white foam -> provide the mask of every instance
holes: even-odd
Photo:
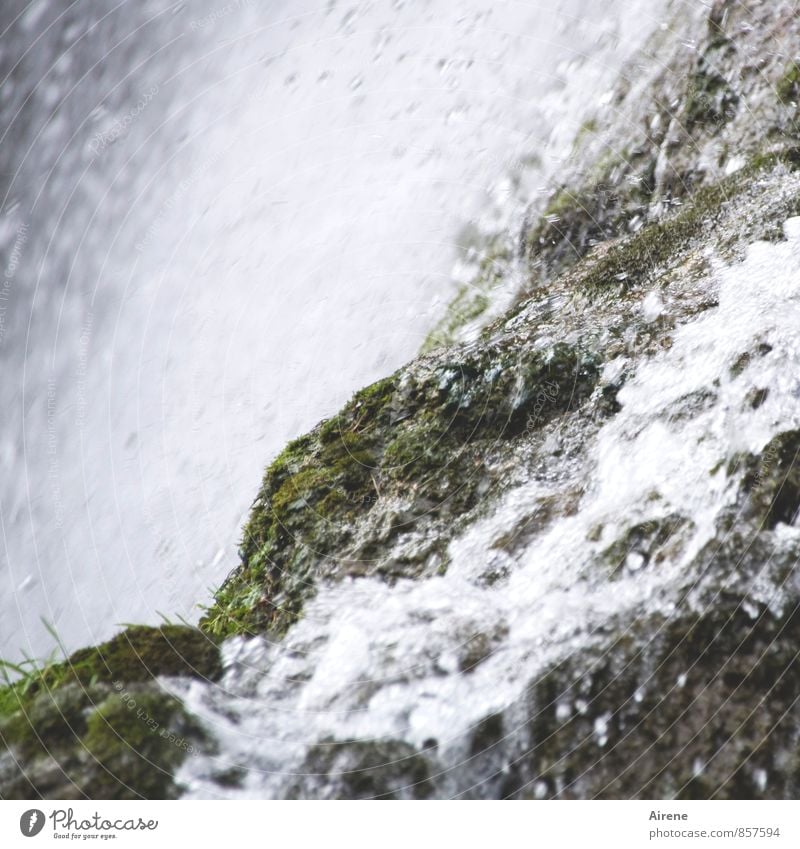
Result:
[[[575,514],[558,519],[514,559],[492,545],[549,492],[547,482],[533,481],[506,494],[493,513],[450,544],[450,564],[446,575],[389,586],[373,578],[323,586],[283,645],[271,646],[256,641],[247,649],[259,658],[256,669],[233,665],[224,684],[244,696],[240,705],[200,683],[192,686],[188,704],[216,728],[223,743],[224,759],[273,771],[269,775],[253,776],[243,794],[280,794],[284,773],[299,765],[309,745],[328,736],[338,740],[398,737],[417,746],[435,738],[442,761],[457,760],[470,728],[483,718],[512,704],[549,661],[591,643],[595,629],[615,615],[671,610],[683,570],[713,532],[716,519],[730,499],[732,483],[721,466],[738,450],[758,451],[778,431],[800,425],[800,249],[798,218],[786,225],[787,243],[752,245],[743,263],[716,267],[703,284],[720,302],[675,331],[671,348],[641,362],[618,395],[622,407],[587,448],[595,475]],[[682,514],[695,523],[684,548],[652,569],[640,563],[615,573],[603,551],[631,525]],[[198,796],[221,791],[208,781],[214,760],[189,758],[180,776]],[[460,671],[458,659],[473,634],[488,635],[493,651],[471,672]],[[730,371],[734,361],[764,342],[773,347],[738,373]],[[487,588],[478,577],[492,566],[509,568],[509,578]],[[709,392],[700,409],[685,414],[687,392]],[[593,718],[598,745],[605,742],[608,716]],[[770,390],[758,409],[745,400],[753,388]],[[255,680],[259,701],[246,700]],[[568,704],[558,706],[562,716],[572,710]],[[606,526],[600,540],[591,530]]]

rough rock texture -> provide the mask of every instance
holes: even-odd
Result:
[[[659,364],[717,311],[724,296],[714,270],[743,262],[753,241],[783,242],[785,221],[800,213],[800,134],[798,128],[800,8],[796,2],[715,2],[712,7],[679,4],[671,27],[659,31],[576,141],[574,164],[542,207],[532,207],[520,233],[492,234],[482,296],[488,305],[494,278],[515,272],[524,284],[508,311],[457,343],[462,321],[474,322],[481,310],[460,301],[418,360],[355,395],[339,414],[290,444],[268,468],[243,535],[240,560],[200,622],[203,634],[181,631],[181,651],[163,654],[168,628],[129,657],[125,635],[1,692],[0,731],[9,751],[0,757],[0,795],[172,795],[180,792],[176,769],[196,796],[267,792],[288,797],[791,798],[800,793],[798,629],[798,423],[793,378],[779,370],[797,352],[793,339],[735,339],[718,372],[664,405],[635,407],[651,363]],[[395,586],[434,581],[456,566],[466,536],[488,524],[485,564],[469,581],[488,595],[502,590],[546,535],[589,527],[574,547],[586,562],[552,564],[589,586],[584,639],[559,646],[540,635],[513,658],[519,690],[463,728],[458,723],[472,705],[454,702],[451,739],[417,739],[415,727],[397,720],[363,738],[312,731],[292,763],[273,764],[251,745],[237,750],[230,729],[218,737],[233,753],[227,771],[202,753],[215,744],[199,720],[252,730],[271,672],[248,660],[226,662],[222,688],[209,684],[221,673],[216,643],[272,661],[284,641],[287,655],[309,658],[330,637],[321,630],[291,643],[316,597],[373,580]],[[721,444],[714,467],[698,469],[692,493],[659,491],[655,449],[652,488],[639,501],[593,523],[593,484],[613,442],[630,446],[655,421],[665,440],[697,423],[690,461],[701,464],[707,443]],[[371,715],[384,689],[412,684],[426,674],[443,693],[496,669],[523,625],[517,616],[451,639],[456,660],[447,663],[415,645],[414,661],[387,659],[378,676],[356,678],[353,712]],[[201,753],[191,761],[176,743],[157,744],[147,719],[134,722],[120,692],[144,706],[145,715]],[[769,437],[743,451],[727,418],[734,408],[758,423]],[[281,709],[307,703],[291,701],[316,674],[306,668],[286,683]],[[618,610],[595,614],[590,602],[610,590],[621,598]],[[156,676],[182,676],[183,683],[169,694]],[[430,618],[431,641],[446,641]],[[322,703],[340,709],[334,691]]]
[[[311,434],[291,444],[269,468],[245,532],[241,566],[218,593],[217,604],[201,623],[211,633],[224,635],[272,630],[281,634],[300,614],[317,578],[381,574],[388,578],[426,576],[446,567],[443,551],[455,532],[484,508],[495,479],[501,478],[511,447],[558,415],[580,406],[590,395],[599,377],[599,360],[590,350],[563,342],[542,346],[521,334],[506,333],[468,350],[428,355],[410,367],[358,393],[337,417],[323,423]]]
[[[208,743],[206,734],[156,676],[191,677],[215,681],[222,671],[218,647],[207,635],[186,626],[167,625],[160,628],[132,627],[102,645],[76,652],[65,661],[32,673],[0,692],[0,785],[2,798],[172,798],[178,793],[173,776],[183,759]]]

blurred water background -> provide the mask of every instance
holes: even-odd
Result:
[[[457,289],[453,273],[465,227],[490,229],[512,223],[563,162],[588,110],[597,108],[623,62],[655,27],[658,4],[637,2],[450,2],[446,0],[157,2],[72,2],[4,0],[0,23],[0,469],[0,653],[6,657],[44,654],[53,647],[52,624],[68,648],[105,638],[122,622],[158,622],[160,614],[194,620],[210,591],[235,564],[240,528],[266,463],[285,443],[331,413],[357,388],[388,373],[413,356]]]

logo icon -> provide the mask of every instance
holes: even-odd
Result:
[[[42,830],[45,824],[45,815],[41,810],[35,809],[30,809],[22,814],[20,821],[20,829],[23,835],[29,837],[33,837],[39,834]]]

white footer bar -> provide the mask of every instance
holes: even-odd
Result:
[[[570,802],[279,802],[269,801],[213,802],[188,801],[170,802],[4,802],[0,802],[0,847],[82,843],[191,849],[249,847],[292,849],[343,845],[350,849],[427,849],[433,847],[512,849],[572,847],[591,849],[639,847],[755,847],[800,847],[800,802],[680,802],[602,801]]]

